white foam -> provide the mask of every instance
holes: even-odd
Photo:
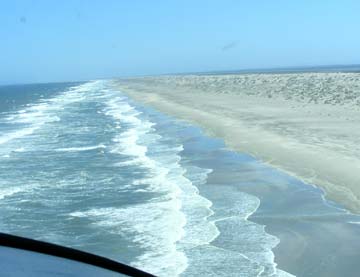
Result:
[[[227,268],[231,268],[233,260],[228,258],[239,253],[244,259],[239,258],[239,264],[242,259],[240,267],[245,271],[235,271],[240,272],[246,276],[245,272],[249,268],[253,268],[254,264],[258,270],[256,274],[252,273],[251,276],[294,276],[277,268],[277,264],[274,261],[274,254],[271,250],[278,245],[281,241],[276,237],[265,232],[265,226],[250,221],[249,218],[258,208],[260,204],[260,200],[256,197],[243,192],[238,191],[235,193],[218,188],[220,192],[214,191],[213,193],[219,200],[224,201],[224,204],[220,204],[213,208],[215,214],[208,219],[216,225],[221,231],[219,241],[215,244],[217,247],[211,249],[213,257],[208,258],[208,268],[222,268],[226,271],[218,275],[225,276],[235,276],[225,270]],[[202,175],[195,171],[191,170],[195,177]],[[196,262],[190,266],[196,266]],[[202,257],[197,257],[197,259],[202,259]]]
[[[215,224],[207,221],[207,217],[211,215],[211,202],[199,195],[198,191],[191,181],[184,176],[186,172],[180,165],[181,157],[177,154],[184,150],[182,145],[171,147],[164,146],[160,135],[156,134],[154,128],[155,124],[147,120],[140,119],[141,113],[127,103],[126,98],[117,96],[108,91],[109,99],[104,114],[111,116],[116,123],[121,126],[126,126],[126,130],[118,133],[113,139],[114,145],[109,149],[112,153],[127,157],[127,161],[116,163],[120,166],[135,165],[144,168],[148,172],[147,177],[135,180],[130,185],[137,191],[152,191],[161,194],[150,202],[135,206],[124,208],[93,209],[88,211],[72,213],[72,216],[84,216],[92,218],[97,224],[114,228],[117,232],[129,231],[135,236],[134,242],[138,242],[144,248],[144,252],[132,264],[159,276],[177,276],[187,268],[187,258],[179,245],[193,245],[207,244],[219,234]],[[208,175],[202,172],[203,183]],[[148,153],[148,148],[152,148],[153,156]],[[205,169],[206,173],[211,172]]]
[[[186,251],[203,247],[212,247],[212,253],[221,253],[216,248],[209,244],[220,235],[216,223],[227,220],[231,221],[231,217],[215,218],[211,201],[201,196],[194,184],[199,185],[204,184],[211,170],[198,168],[193,168],[192,172],[188,172],[180,165],[181,159],[179,153],[184,150],[182,144],[171,147],[164,144],[161,136],[155,133],[155,124],[142,118],[141,112],[127,102],[126,98],[109,89],[104,89],[105,83],[96,81],[75,87],[55,97],[34,105],[29,105],[24,109],[8,117],[12,122],[25,125],[25,128],[6,134],[0,140],[6,138],[5,143],[30,135],[44,126],[60,120],[55,114],[78,101],[97,99],[105,102],[107,108],[100,112],[112,118],[117,132],[113,139],[113,144],[106,146],[102,144],[77,147],[58,148],[54,151],[61,152],[73,152],[109,148],[111,153],[119,156],[119,160],[128,159],[124,162],[117,162],[117,166],[127,166],[136,165],[143,168],[147,173],[146,177],[132,182],[128,186],[138,193],[151,191],[158,195],[150,201],[135,206],[100,208],[74,212],[69,215],[75,217],[85,217],[89,219],[96,225],[116,234],[129,233],[130,237],[134,237],[134,243],[143,248],[143,253],[138,256],[133,265],[160,276],[177,276],[186,270],[190,257],[186,257]],[[273,256],[271,249],[279,242],[270,237],[270,242],[264,240],[269,238],[265,236],[256,237],[263,243],[264,253],[258,252],[239,254],[243,258],[257,263],[266,267],[275,269],[276,265],[273,261]],[[246,222],[248,216],[256,210],[259,205],[247,206],[243,202],[234,208],[237,215]],[[21,192],[22,188],[6,188],[0,191],[0,199]],[[263,226],[250,223],[248,232],[249,237],[255,229],[261,234],[265,233]],[[12,152],[21,152],[29,146],[21,147],[15,143]],[[77,187],[80,183],[75,181],[70,183]],[[242,239],[252,240],[244,235]],[[259,245],[258,241],[253,245]]]
[[[225,221],[238,229],[243,228],[244,232],[238,236],[250,247],[242,249],[239,254],[246,260],[249,265],[256,264],[258,268],[258,274],[266,274],[276,276],[287,274],[277,269],[272,250],[279,242],[278,238],[265,233],[264,226],[248,221],[248,217],[256,211],[260,203],[259,199],[254,196],[244,194],[241,202],[235,203],[233,209],[222,212],[223,216],[219,218],[214,217],[211,201],[201,196],[192,182],[198,185],[204,184],[211,170],[196,168],[192,168],[189,176],[192,181],[185,177],[186,171],[179,164],[181,157],[177,154],[183,150],[182,145],[171,149],[157,142],[162,138],[158,136],[152,137],[154,123],[143,121],[139,118],[139,113],[127,103],[122,104],[124,99],[119,100],[112,99],[110,104],[112,112],[107,115],[112,115],[122,125],[126,124],[130,129],[121,133],[114,139],[115,145],[113,152],[128,156],[129,160],[118,165],[137,165],[148,169],[150,173],[148,177],[133,182],[133,186],[146,186],[147,190],[166,193],[159,201],[176,201],[178,210],[171,211],[174,217],[183,215],[186,222],[182,229],[183,235],[171,243],[176,246],[176,252],[185,253],[195,248],[209,246],[220,234],[216,224],[221,221]],[[150,252],[139,257],[134,265],[160,276],[175,276],[173,271],[168,268],[163,271],[159,270],[160,264],[153,260]],[[230,256],[232,251],[214,249],[212,254],[228,251]],[[150,157],[148,151],[150,147],[155,155]],[[186,271],[187,266],[183,265],[182,269]],[[148,232],[157,232],[156,228]],[[223,260],[217,256],[218,261]],[[156,204],[152,209],[156,210]]]
[[[96,87],[101,85],[101,82],[90,82],[72,88],[61,93],[49,99],[41,99],[36,103],[28,104],[23,108],[17,111],[8,113],[6,115],[2,120],[5,123],[9,125],[10,129],[8,132],[0,136],[0,144],[3,144],[26,137],[33,134],[47,124],[60,121],[60,118],[56,115],[68,105],[75,103],[91,97],[95,98],[99,96],[96,91],[92,91],[92,93],[87,93],[97,88]]]
[[[105,145],[101,144],[93,146],[75,147],[61,148],[54,150],[57,152],[75,152],[86,151],[98,149],[105,149],[106,147]]]
[[[213,215],[214,213],[211,208],[213,203],[200,195],[198,190],[189,179],[182,177],[178,179],[178,184],[184,193],[180,196],[183,203],[182,211],[187,215],[187,224],[185,227],[185,235],[178,244],[184,249],[196,247],[203,245],[207,245],[215,239],[220,233],[214,222],[209,220],[209,217]],[[203,169],[203,179],[197,181],[201,182],[206,182],[207,177],[209,170]],[[181,176],[185,175],[186,171],[184,170]]]
[[[15,194],[23,191],[27,189],[27,187],[21,186],[18,186],[14,187],[4,187],[0,188],[0,200],[4,199],[6,197],[11,196]]]
[[[30,126],[32,127],[25,128],[8,133],[1,136],[0,137],[0,144],[4,144],[12,140],[21,138],[25,136],[35,133],[33,132],[39,128],[39,126]]]
[[[90,96],[86,92],[99,86],[103,83],[100,82],[90,82],[72,88],[59,94],[49,99],[42,99],[35,103],[26,105],[26,107],[14,112],[8,113],[3,120],[7,124],[14,129],[0,136],[0,144],[5,144],[33,134],[47,124],[60,121],[60,119],[57,115],[57,113],[65,108],[65,106],[85,99]]]
[[[284,271],[280,269],[277,269],[276,275],[274,276],[279,277],[294,277],[296,276],[288,272]]]
[[[139,244],[144,250],[144,254],[139,257],[137,261],[133,262],[132,265],[148,271],[159,276],[176,276],[183,271],[186,264],[186,258],[182,252],[177,251],[174,242],[180,239],[182,232],[182,228],[185,223],[185,217],[178,212],[177,205],[181,204],[177,201],[166,201],[168,202],[146,203],[126,208],[112,208],[94,209],[84,212],[75,212],[70,215],[80,217],[87,217],[93,220],[96,225],[106,228],[109,232],[130,234],[134,242]]]
[[[127,125],[128,129],[119,134],[113,139],[114,145],[111,152],[127,156],[129,160],[119,164],[124,166],[134,164],[146,168],[149,172],[149,178],[133,181],[132,186],[147,185],[146,190],[151,190],[157,192],[166,192],[166,195],[150,203],[146,203],[120,210],[116,215],[118,219],[116,222],[121,222],[123,227],[127,225],[128,231],[135,233],[135,237],[134,242],[139,242],[144,249],[144,253],[137,258],[132,264],[160,276],[176,276],[182,272],[186,267],[186,258],[184,254],[176,249],[176,242],[183,236],[183,227],[186,221],[185,215],[180,210],[182,203],[178,196],[182,192],[175,183],[169,181],[167,177],[169,170],[159,164],[147,155],[148,147],[138,142],[152,130],[153,123],[147,121],[143,121],[138,118],[140,114],[135,108],[126,103],[123,97],[115,97],[107,102],[107,107],[105,114],[111,116],[120,125]],[[99,224],[109,224],[109,217],[104,222]],[[115,216],[111,212],[110,218]]]
[[[17,153],[21,152],[25,152],[25,148],[23,147],[19,147],[21,148],[18,148],[12,151],[15,152],[19,152]]]

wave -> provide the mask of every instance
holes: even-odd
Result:
[[[0,199],[4,199],[6,197],[11,196],[15,194],[23,191],[25,189],[21,187],[7,187],[5,188],[1,188],[0,191]]]
[[[112,144],[108,146],[110,153],[119,156],[120,161],[114,163],[119,167],[130,167],[143,168],[147,175],[132,181],[126,186],[136,191],[157,193],[159,195],[144,203],[122,208],[96,208],[72,213],[71,216],[89,218],[97,225],[102,227],[106,226],[108,231],[118,233],[128,233],[133,239],[133,243],[139,243],[144,250],[131,264],[159,276],[177,276],[183,273],[187,276],[196,276],[202,272],[206,272],[205,266],[217,268],[231,267],[231,263],[238,263],[241,268],[242,272],[251,272],[256,276],[292,276],[277,269],[272,250],[279,243],[279,239],[266,233],[263,226],[249,221],[248,217],[256,211],[261,201],[254,196],[243,193],[237,193],[238,199],[233,199],[227,210],[214,207],[212,202],[199,194],[198,187],[206,183],[207,177],[213,170],[193,166],[184,168],[181,164],[183,145],[170,146],[163,142],[163,138],[156,130],[156,124],[142,117],[142,113],[129,103],[128,99],[116,91],[107,90],[104,100],[106,105],[103,114],[113,119],[117,132],[112,139]],[[227,239],[233,242],[233,246],[222,247],[218,242]]]
[[[182,145],[171,147],[165,145],[162,141],[162,136],[156,133],[154,123],[140,118],[141,113],[128,103],[126,98],[116,96],[117,92],[107,101],[107,108],[103,111],[125,129],[113,137],[113,144],[110,148],[110,152],[121,157],[127,157],[125,162],[118,162],[116,166],[135,166],[146,170],[146,176],[134,180],[128,185],[134,188],[139,187],[140,191],[157,193],[156,197],[144,203],[124,208],[104,208],[72,213],[72,216],[89,217],[96,221],[98,225],[111,227],[118,231],[131,233],[135,243],[141,243],[144,252],[131,264],[159,276],[177,276],[186,270],[188,261],[185,251],[180,249],[178,245],[197,246],[203,244],[207,244],[215,238],[219,233],[215,225],[206,219],[213,214],[210,201],[200,195],[197,189],[189,179],[185,177],[186,170],[180,165],[181,157],[179,153],[184,150]],[[199,169],[197,178],[202,177],[198,182],[205,182],[210,170]]]
[[[99,145],[92,146],[76,147],[59,148],[54,151],[58,152],[77,152],[93,150],[98,149],[104,149],[107,147],[103,144],[99,144]]]
[[[20,110],[6,113],[2,121],[4,123],[8,125],[10,130],[6,133],[0,136],[0,144],[5,144],[10,142],[33,134],[40,129],[50,123],[57,122],[61,120],[57,114],[61,111],[68,105],[81,101],[82,101],[88,97],[88,91],[98,87],[103,82],[95,81],[73,87],[62,92],[58,95],[48,99],[41,99],[36,103],[28,104]]]
[[[0,137],[0,144],[4,144],[15,139],[21,138],[22,137],[27,136],[31,134],[40,127],[36,126],[30,126],[32,127],[25,128],[8,133],[1,136]]]
[[[177,250],[176,243],[183,235],[183,228],[186,223],[186,216],[181,211],[182,202],[179,198],[181,191],[177,185],[169,179],[170,168],[158,162],[147,155],[149,144],[140,143],[141,140],[148,143],[153,142],[160,138],[159,136],[152,134],[154,124],[148,121],[143,121],[138,118],[140,113],[128,104],[123,97],[115,97],[107,102],[107,107],[105,114],[110,116],[121,125],[127,126],[127,130],[122,132],[115,136],[113,140],[114,144],[112,148],[111,152],[127,156],[127,161],[117,164],[122,166],[135,165],[147,169],[147,173],[148,177],[138,180],[134,180],[130,185],[135,186],[140,186],[147,191],[160,192],[167,193],[157,199],[152,200],[152,202],[130,207],[121,212],[125,217],[121,217],[120,222],[136,233],[134,236],[134,242],[140,242],[145,251],[131,264],[160,276],[177,276],[187,267],[187,259],[183,252]]]
[[[207,271],[206,266],[223,269],[227,266],[239,266],[232,273],[252,272],[259,276],[267,275],[280,276],[282,272],[277,269],[272,249],[279,243],[278,239],[265,233],[264,226],[250,222],[248,218],[259,206],[259,199],[250,195],[239,193],[235,196],[223,195],[221,185],[218,194],[212,194],[217,198],[223,197],[228,205],[217,205],[205,197],[200,194],[199,189],[206,184],[212,169],[202,168],[184,163],[184,147],[181,142],[171,141],[158,131],[159,126],[118,91],[111,90],[107,82],[96,81],[73,87],[50,99],[29,105],[21,110],[9,114],[4,121],[18,129],[9,131],[0,137],[0,143],[9,144],[3,148],[13,155],[28,157],[26,151],[44,151],[45,155],[51,155],[55,152],[78,152],[107,149],[106,161],[99,159],[88,168],[85,160],[83,171],[74,173],[69,180],[65,177],[68,169],[72,175],[73,167],[69,170],[66,165],[67,160],[55,161],[47,166],[58,168],[57,162],[61,162],[61,171],[54,170],[53,175],[40,174],[38,179],[47,178],[32,187],[39,186],[35,193],[44,198],[39,198],[39,208],[46,202],[47,207],[56,206],[60,203],[73,203],[72,200],[81,201],[90,196],[92,200],[89,205],[80,207],[72,204],[70,210],[63,213],[74,218],[86,218],[94,226],[99,226],[101,230],[117,235],[120,240],[123,235],[132,238],[133,246],[139,248],[138,256],[131,264],[159,276],[196,276]],[[88,139],[87,135],[92,135],[86,145],[72,144],[62,132],[69,128],[63,115],[79,116],[79,106],[94,112],[89,116],[96,116],[106,122],[106,136],[96,139],[89,126],[86,133],[78,125],[70,135],[80,135],[79,140]],[[133,191],[149,198],[141,203],[107,207],[113,202],[95,198],[94,191],[105,194],[113,189],[130,194],[119,198],[130,197]],[[0,200],[21,193],[24,187],[9,188],[6,183],[0,192]],[[111,170],[111,175],[107,175],[109,171],[102,171],[102,162],[106,162],[106,168]],[[34,134],[39,131],[39,136],[32,136],[27,140],[19,140]],[[127,172],[142,172],[132,175],[128,179]],[[82,157],[79,153],[76,162],[82,162]],[[89,168],[97,173],[90,177]],[[49,178],[56,178],[52,184],[48,183]],[[112,183],[112,179],[125,181]],[[233,246],[223,246],[230,241]],[[92,102],[97,106],[86,105]],[[87,114],[80,118],[89,118]],[[55,138],[47,142],[46,138]],[[19,184],[25,180],[20,178]]]

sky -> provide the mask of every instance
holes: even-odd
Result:
[[[301,66],[352,64],[360,64],[360,0],[314,0],[310,1],[270,0],[239,1],[220,0],[216,1],[188,0],[169,1],[153,0],[101,0],[84,1],[76,0],[52,0],[32,1],[2,0],[0,4],[0,84],[73,81],[136,75],[150,75],[172,73],[195,72]]]

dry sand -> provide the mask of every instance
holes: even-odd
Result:
[[[250,74],[228,75],[191,75],[148,77],[121,79],[116,81],[116,86],[135,100],[151,106],[163,112],[188,121],[204,128],[209,134],[223,139],[230,149],[247,153],[267,163],[324,189],[328,198],[336,201],[352,211],[360,212],[360,73],[294,73],[290,74]]]

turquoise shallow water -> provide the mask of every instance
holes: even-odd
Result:
[[[350,214],[335,204],[324,201],[322,191],[264,165],[250,156],[228,151],[221,140],[206,137],[200,129],[179,121],[136,103],[114,88],[111,81],[95,81],[83,83],[1,87],[0,93],[0,231],[41,239],[82,249],[124,262],[161,276],[287,276],[291,273],[300,276],[342,276],[345,271],[350,276],[357,276],[356,262],[359,257],[359,224],[348,223],[360,221],[358,217]]]

